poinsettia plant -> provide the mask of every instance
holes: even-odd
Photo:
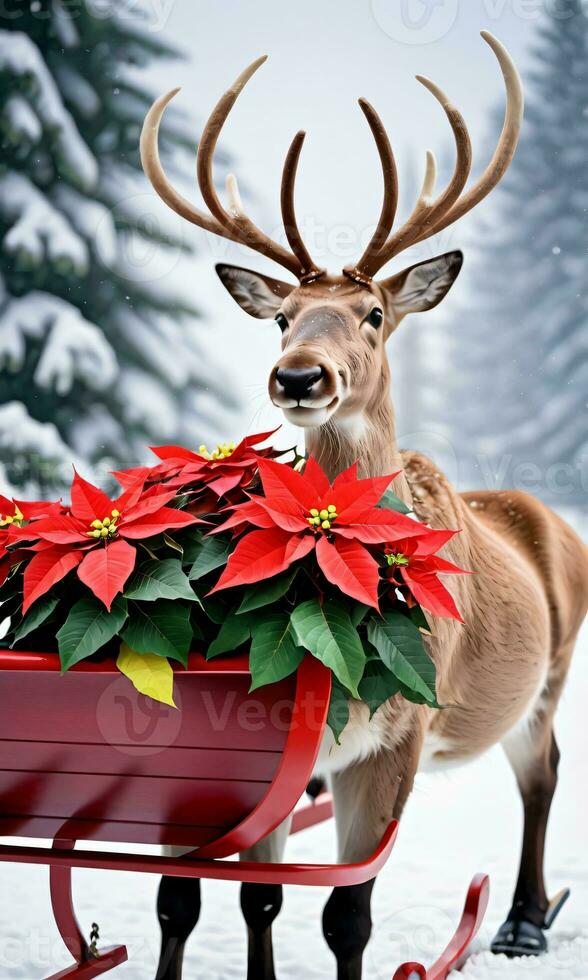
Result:
[[[372,714],[393,696],[437,707],[434,663],[427,652],[425,638],[431,627],[423,611],[463,621],[452,596],[438,576],[462,571],[437,553],[457,532],[434,530],[419,522],[389,488],[397,473],[361,480],[355,464],[331,482],[314,459],[278,461],[280,453],[261,445],[274,433],[262,433],[208,452],[202,445],[197,453],[173,445],[154,450],[160,463],[115,474],[123,490],[113,499],[74,472],[70,502],[27,503],[0,497],[0,601],[5,622],[5,645],[49,650],[57,646],[64,672],[86,657],[116,656],[118,666],[142,692],[173,705],[173,660],[186,667],[190,650],[199,648],[210,658],[248,648],[252,690],[291,675],[307,653],[320,659],[333,673],[333,693],[329,721],[337,739],[347,722],[350,697],[367,703]]]

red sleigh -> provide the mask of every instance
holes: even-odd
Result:
[[[392,821],[375,852],[364,862],[347,865],[243,862],[223,859],[247,849],[282,823],[302,797],[313,770],[325,724],[330,691],[330,672],[311,656],[305,658],[295,676],[249,695],[250,676],[246,656],[208,660],[192,654],[188,669],[176,671],[174,693],[179,710],[170,709],[138,694],[110,661],[80,664],[61,677],[56,654],[0,652],[0,836],[51,839],[52,847],[0,845],[0,860],[49,865],[51,902],[57,927],[75,963],[46,980],[85,979],[101,975],[128,959],[124,945],[99,950],[84,938],[73,911],[71,884],[72,868],[80,867],[252,882],[331,886],[359,884],[376,876],[391,852],[399,826]],[[480,926],[488,900],[488,879],[480,875],[472,884],[458,931],[436,964],[427,971],[419,963],[404,964],[395,974],[395,980],[412,977],[442,980],[463,955]],[[193,849],[179,858],[73,848],[82,840],[185,846]],[[331,799],[325,794],[313,804],[294,812],[293,834],[332,816]]]

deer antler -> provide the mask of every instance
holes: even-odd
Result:
[[[431,152],[427,150],[427,166],[422,191],[409,218],[394,234],[389,237],[396,208],[397,190],[395,175],[384,163],[383,149],[388,141],[384,134],[372,125],[383,167],[385,185],[382,212],[375,233],[356,266],[344,268],[345,274],[359,282],[368,283],[377,271],[393,257],[412,245],[428,238],[452,224],[478,204],[498,183],[508,168],[517,146],[523,116],[523,93],[520,78],[513,62],[503,45],[487,31],[482,31],[481,36],[493,50],[499,62],[505,82],[507,101],[503,128],[493,157],[483,173],[467,192],[462,195],[471,167],[471,145],[466,125],[461,115],[441,90],[431,81],[421,76],[416,77],[441,104],[452,128],[456,145],[456,163],[453,175],[447,187],[436,200],[432,200],[436,176],[435,159]],[[364,111],[366,103],[359,103]]]
[[[156,100],[146,116],[141,134],[140,149],[143,168],[156,192],[172,210],[195,225],[229,240],[246,245],[285,267],[301,281],[307,282],[322,275],[324,271],[314,263],[302,241],[295,219],[293,202],[294,182],[298,158],[302,143],[298,135],[291,147],[285,162],[282,183],[282,206],[286,233],[292,252],[264,234],[244,212],[240,198],[236,178],[231,174],[227,179],[227,191],[229,199],[229,210],[225,209],[219,198],[214,185],[212,173],[214,151],[223,125],[240,93],[250,78],[265,61],[267,56],[262,56],[248,66],[223,95],[213,110],[203,130],[197,152],[197,178],[201,193],[210,214],[200,210],[175,190],[166,175],[160,160],[158,146],[158,130],[165,108],[178,92],[177,88]]]

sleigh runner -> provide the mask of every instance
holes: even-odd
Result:
[[[366,861],[355,864],[276,864],[220,859],[234,855],[258,842],[291,814],[309,782],[323,736],[332,676],[314,657],[305,656],[296,675],[248,695],[250,676],[247,656],[224,657],[209,661],[194,653],[186,670],[176,671],[176,696],[180,711],[150,701],[127,684],[111,661],[83,662],[62,677],[57,654],[0,652],[0,680],[5,704],[13,706],[0,717],[0,835],[49,839],[51,848],[9,843],[0,846],[0,860],[50,865],[50,897],[56,925],[75,963],[47,979],[95,977],[112,969],[128,958],[124,945],[101,950],[86,940],[73,910],[71,884],[72,868],[80,867],[250,882],[331,886],[360,884],[375,877],[392,851],[398,828],[396,820],[388,826],[376,851]],[[453,941],[436,978],[445,976],[479,927],[487,899],[486,879],[478,881],[460,930],[461,943]],[[89,850],[94,840],[196,848],[179,857]],[[291,834],[310,827],[332,815],[330,797],[323,793],[315,803],[294,811]],[[84,841],[84,849],[74,849],[77,841]]]

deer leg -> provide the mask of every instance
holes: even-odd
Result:
[[[544,931],[554,919],[555,914],[548,915],[549,904],[544,881],[544,855],[546,832],[550,809],[557,782],[559,752],[550,721],[537,720],[524,730],[510,736],[502,743],[516,776],[524,807],[524,830],[520,868],[512,905],[506,920],[499,930],[492,944],[492,951],[510,956],[538,955],[548,950]],[[555,913],[559,911],[565,900],[563,896]]]
[[[161,952],[155,980],[181,980],[185,943],[197,923],[201,908],[199,879],[163,876],[161,880],[157,903],[157,912],[161,930]]]
[[[332,777],[332,788],[339,849],[339,860],[344,863],[365,860],[374,851],[391,819],[399,818],[412,788],[422,739],[415,731],[414,735],[395,750],[382,750],[376,755]],[[325,938],[336,959],[338,980],[361,980],[363,955],[370,937],[372,924],[370,907],[375,878],[361,885],[335,888],[326,904],[323,915],[323,930]]]
[[[248,929],[248,959],[247,980],[275,980],[275,974],[272,939],[272,925],[282,907],[283,889],[281,885],[275,884],[263,885],[244,882],[241,888],[241,907]],[[242,860],[277,863],[282,860],[290,828],[291,818],[285,821],[270,834],[240,856]]]

